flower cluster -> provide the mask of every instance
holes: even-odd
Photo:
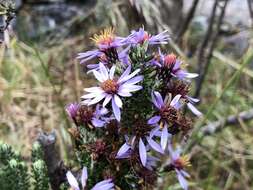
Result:
[[[79,103],[72,103],[66,107],[67,112],[74,122],[76,126],[69,130],[75,141],[79,159],[82,165],[87,165],[92,172],[90,181],[92,185],[96,185],[91,189],[111,189],[115,188],[134,189],[142,189],[155,186],[162,163],[161,156],[170,160],[166,171],[174,171],[183,189],[187,189],[187,179],[189,175],[184,169],[190,164],[187,156],[180,156],[180,150],[173,148],[175,141],[185,136],[191,128],[192,120],[189,116],[191,112],[186,114],[182,112],[185,104],[196,116],[201,116],[201,112],[193,104],[199,101],[189,96],[190,86],[190,80],[198,75],[194,73],[189,73],[186,69],[186,64],[174,54],[163,54],[158,46],[157,53],[151,51],[150,46],[153,46],[152,51],[158,44],[165,44],[170,40],[166,31],[156,35],[151,35],[142,28],[136,31],[132,31],[128,37],[117,37],[113,29],[109,28],[96,35],[91,39],[96,43],[97,49],[77,54],[81,62],[97,80],[97,85],[84,89],[85,93]],[[79,189],[77,181],[69,171],[67,177],[72,189]],[[81,179],[82,187],[86,187],[87,169],[84,169]],[[88,64],[93,58],[97,63]],[[98,184],[95,184],[97,179],[104,180]]]

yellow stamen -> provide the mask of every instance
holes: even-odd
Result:
[[[162,122],[161,121],[159,125],[160,129],[163,129],[164,127],[164,123]]]
[[[114,39],[115,37],[115,33],[114,35],[115,29],[111,27],[106,29],[105,29],[100,32],[100,34],[96,34],[91,38],[89,38],[97,44],[97,45],[102,44],[107,44],[111,43]]]
[[[176,163],[176,167],[180,168],[184,168],[190,166],[191,166],[190,161],[190,159],[188,155],[184,155],[182,156],[176,160],[175,165]]]

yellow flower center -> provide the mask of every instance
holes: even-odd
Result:
[[[182,156],[179,158],[174,162],[175,167],[180,169],[184,168],[188,166],[190,166],[190,160],[188,155],[183,155],[185,156]]]
[[[111,94],[115,94],[116,93],[118,89],[118,85],[116,81],[111,79],[109,79],[105,81],[101,84],[101,88],[106,92]]]
[[[110,27],[111,28],[104,29],[104,30],[99,33],[101,34],[96,34],[90,39],[92,40],[98,45],[110,45],[114,40],[115,39],[114,28]]]

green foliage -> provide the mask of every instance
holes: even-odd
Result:
[[[33,185],[33,189],[36,190],[48,190],[49,188],[49,180],[47,167],[45,161],[43,160],[44,156],[44,153],[41,144],[37,141],[33,144],[32,151],[32,156],[31,154],[33,164],[32,165],[32,169]]]
[[[0,184],[1,190],[26,190],[30,189],[39,190],[49,190],[49,180],[47,172],[47,167],[43,159],[43,151],[39,142],[35,142],[33,146],[32,153],[32,160],[33,162],[31,170],[32,171],[32,175],[29,174],[28,169],[28,164],[24,162],[19,154],[13,151],[12,147],[4,143],[0,143]],[[32,180],[32,186],[31,182]]]
[[[2,190],[17,190],[17,189],[21,190],[25,190],[29,189],[29,179],[28,168],[26,164],[22,161],[20,155],[14,152],[10,146],[6,144],[2,143],[0,143],[0,186]]]
[[[33,176],[34,181],[33,182],[34,190],[48,190],[49,188],[49,179],[47,173],[47,167],[44,161],[40,159],[36,161],[35,161],[32,166],[32,170]]]
[[[41,145],[37,140],[33,145],[32,149],[32,153],[31,158],[32,156],[32,161],[35,162],[38,160],[39,160],[43,159],[44,155],[44,153],[42,149]]]
[[[11,159],[15,159],[19,160],[21,159],[20,156],[21,155],[19,155],[13,151],[11,147],[8,145],[4,143],[0,142],[0,167],[1,167],[8,164],[8,163]]]

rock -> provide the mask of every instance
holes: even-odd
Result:
[[[230,0],[227,7],[225,16],[224,20],[225,22],[230,24],[234,27],[240,27],[244,28],[246,27],[250,27],[251,24],[249,11],[248,8],[247,1],[245,0]],[[208,18],[212,10],[212,5],[213,7],[214,0],[200,0],[197,10],[195,15],[200,15],[204,16]],[[194,0],[184,0],[184,12],[187,12],[189,9],[193,1]]]
[[[62,33],[67,30],[70,30],[69,24],[73,19],[77,17],[81,17],[87,13],[93,5],[91,4],[79,4],[57,3],[50,3],[48,4],[37,4],[39,5],[32,4],[24,5],[17,16],[17,20],[15,26],[15,30],[22,39],[33,39],[50,34],[55,35]]]

